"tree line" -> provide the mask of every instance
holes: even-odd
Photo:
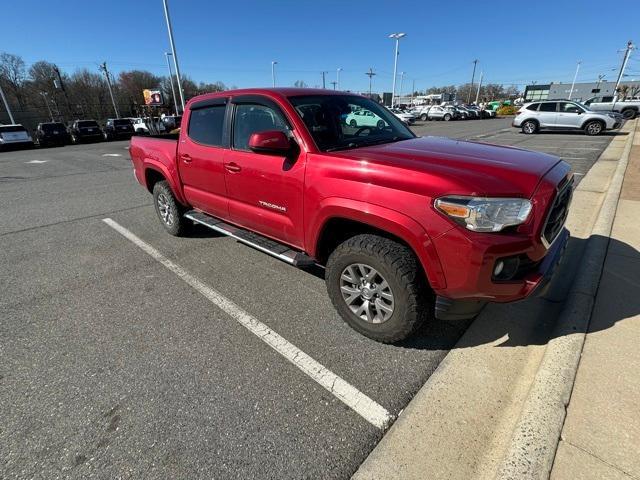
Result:
[[[70,73],[65,72],[54,63],[42,60],[34,63],[28,67],[20,56],[5,52],[0,54],[0,84],[12,111],[15,121],[32,129],[39,122],[52,120],[67,122],[81,118],[102,121],[115,115],[104,73],[83,68]],[[153,110],[153,114],[174,113],[174,104],[169,76],[159,76],[144,70],[121,71],[116,77],[111,76],[114,98],[121,116],[139,116],[146,113],[142,89],[160,89],[166,106]],[[185,100],[202,93],[226,90],[227,88],[222,82],[208,83],[196,83],[186,75],[181,77]],[[4,105],[0,105],[0,123],[9,123],[9,118],[5,110]]]

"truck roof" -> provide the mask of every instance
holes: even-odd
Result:
[[[275,88],[252,88],[229,90],[204,94],[192,98],[187,102],[187,107],[194,102],[213,98],[224,97],[232,95],[245,95],[260,94],[270,96],[290,97],[304,95],[353,95],[360,96],[356,93],[323,89],[305,88],[285,87],[277,87]]]

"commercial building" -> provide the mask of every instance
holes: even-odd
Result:
[[[526,86],[524,98],[526,102],[543,100],[568,99],[571,92],[571,83],[552,83],[548,84],[534,84]],[[597,95],[614,95],[615,82],[607,81],[598,82],[576,83],[570,98],[577,101],[584,101]],[[636,92],[635,95],[640,95],[640,80],[638,81],[632,81],[622,82],[621,85],[628,85],[631,92]]]

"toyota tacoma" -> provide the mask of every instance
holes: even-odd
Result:
[[[164,229],[172,235],[186,235],[196,222],[298,267],[323,266],[328,294],[339,315],[355,330],[375,340],[387,343],[398,342],[413,334],[426,321],[474,318],[487,302],[512,302],[542,292],[562,255],[569,233],[564,227],[572,194],[572,175],[567,163],[551,155],[518,149],[432,137],[419,138],[386,108],[360,95],[323,90],[284,88],[236,90],[202,95],[189,100],[177,135],[161,137],[133,137],[129,149],[137,181],[153,194],[155,209]],[[355,126],[345,120],[357,111],[381,119],[375,123]]]

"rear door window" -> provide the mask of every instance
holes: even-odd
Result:
[[[188,136],[196,142],[206,145],[219,147],[223,145],[223,135],[224,121],[226,109],[226,104],[213,105],[197,109],[191,111],[188,128]]]
[[[539,111],[544,112],[556,112],[557,108],[557,104],[556,102],[552,102],[550,103],[544,103],[540,104]]]

